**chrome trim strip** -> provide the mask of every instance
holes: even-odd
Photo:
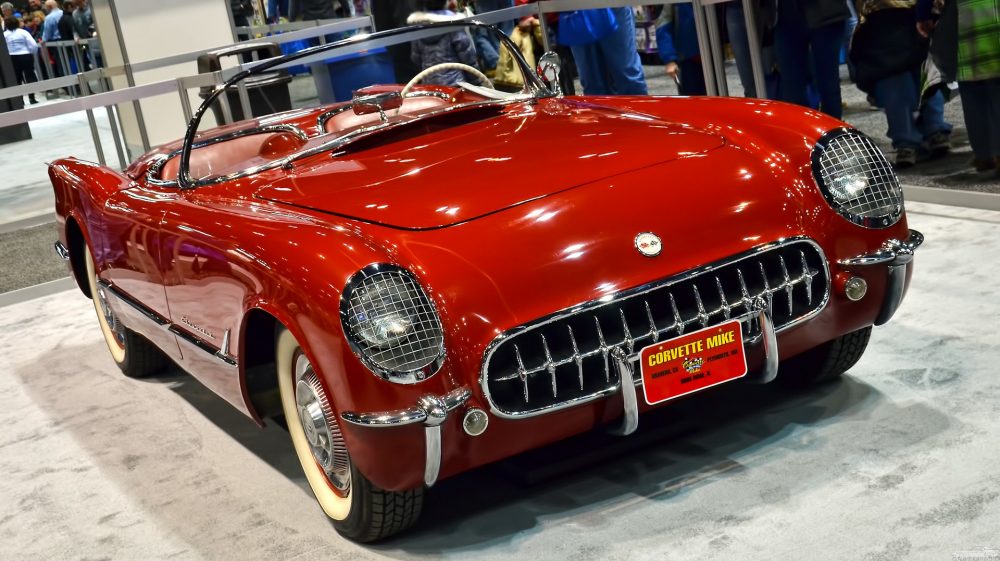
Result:
[[[500,345],[508,339],[552,322],[627,298],[631,298],[664,287],[686,281],[691,278],[742,261],[752,259],[761,254],[788,245],[803,242],[813,246],[821,260],[828,282],[821,300],[813,311],[775,330],[776,335],[813,318],[824,310],[831,296],[832,284],[828,260],[821,246],[814,240],[806,236],[796,236],[782,239],[755,247],[736,256],[700,266],[678,274],[604,297],[586,302],[554,313],[529,323],[512,328],[500,334],[489,343],[485,352],[480,371],[480,385],[493,414],[500,418],[511,419],[522,419],[550,413],[584,404],[612,395],[618,391],[618,385],[565,401],[550,407],[523,413],[506,413],[496,407],[489,393],[487,366],[493,354]],[[630,363],[638,360],[638,351],[628,357]],[[751,338],[749,342],[754,342],[756,338]],[[642,383],[640,378],[635,383]]]
[[[627,384],[624,380],[634,380],[633,370],[624,351],[619,347],[615,347],[611,353],[615,367],[619,375],[619,386],[622,392],[624,413],[621,424],[610,432],[617,435],[626,436],[632,434],[637,429],[639,417],[637,395],[635,384]]]
[[[119,301],[126,304],[161,327],[166,327],[171,323],[165,318],[164,318],[149,308],[128,296],[106,281],[98,280],[96,283]]]
[[[216,357],[225,362],[232,365],[236,365],[235,357],[229,354],[231,335],[231,329],[227,329],[224,334],[222,343],[218,351],[214,353]]]
[[[341,412],[341,418],[345,421],[354,425],[379,428],[401,426],[425,422],[429,417],[428,410],[424,408],[425,403],[419,401],[416,406],[392,411],[361,413],[350,411]],[[439,398],[444,404],[445,411],[449,412],[454,410],[466,402],[471,396],[471,391],[466,386],[452,391]]]
[[[177,325],[172,323],[144,305],[128,296],[107,282],[99,279],[97,284],[120,302],[124,303],[155,323],[157,326],[165,329],[181,339],[217,358],[231,366],[239,365],[235,358],[196,337]],[[230,330],[227,330],[224,340],[225,348],[228,352],[228,346]]]
[[[193,150],[241,137],[256,134],[283,132],[289,132],[305,142],[309,139],[308,135],[297,126],[286,124],[272,124],[239,130],[215,137],[208,138],[195,143],[192,148]],[[159,154],[147,169],[146,178],[147,184],[164,187],[177,186],[177,180],[164,180],[157,178],[166,162],[180,154],[183,149],[178,149],[166,154]],[[282,159],[217,178],[202,184],[219,183],[243,177],[282,166]]]
[[[880,264],[898,265],[907,263],[913,258],[915,251],[924,241],[924,235],[918,231],[910,229],[908,238],[905,242],[894,238],[886,241],[879,250],[869,254],[864,254],[851,258],[838,260],[838,264],[846,266],[866,266]]]
[[[57,241],[54,245],[54,249],[57,254],[62,260],[66,261],[70,261],[70,255],[69,251],[66,247],[61,241]]]
[[[348,110],[352,109],[351,103],[345,101],[345,105],[333,108],[322,113],[317,118],[316,130],[321,134],[329,134],[325,129],[326,122],[334,116]]]
[[[171,324],[167,329],[182,341],[186,342],[222,361],[230,366],[237,366],[237,361],[233,358],[220,352],[221,351],[210,344],[192,334],[175,324]]]

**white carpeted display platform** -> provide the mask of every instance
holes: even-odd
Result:
[[[1000,213],[911,203],[909,224],[926,235],[908,298],[892,323],[876,330],[868,353],[842,382],[794,395],[773,386],[732,385],[640,419],[640,431],[628,442],[597,435],[575,442],[581,458],[550,450],[441,482],[428,494],[425,515],[417,528],[383,544],[362,548],[336,535],[306,490],[286,434],[274,424],[261,431],[187,376],[176,371],[148,382],[124,379],[116,370],[104,346],[89,301],[73,290],[0,309],[0,559],[243,560],[452,558],[459,559],[948,559],[1000,550]],[[550,465],[562,466],[561,472],[544,476]]]

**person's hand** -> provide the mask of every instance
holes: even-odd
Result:
[[[538,25],[538,19],[533,17],[528,17],[530,18],[525,18],[519,21],[518,24],[519,29],[525,32],[529,31],[533,26]]]
[[[928,38],[933,30],[935,26],[934,20],[925,20],[923,21],[918,21],[916,25],[918,33],[924,38]]]
[[[666,74],[673,79],[675,83],[679,83],[679,67],[676,62],[672,61],[666,64],[665,69]]]

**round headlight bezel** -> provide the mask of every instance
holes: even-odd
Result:
[[[368,369],[382,379],[399,384],[414,384],[428,379],[439,371],[445,359],[444,329],[436,306],[418,279],[411,271],[396,265],[384,263],[376,263],[367,266],[354,274],[349,278],[341,295],[340,302],[341,325],[346,339],[353,353]],[[414,326],[423,333],[430,333],[420,359],[403,368],[387,366],[384,360],[380,360],[379,353],[400,346],[395,343],[385,348],[372,344],[370,338],[359,335],[359,323],[368,319],[359,319],[352,309],[361,291],[370,290],[381,274],[394,277],[393,283],[398,281],[409,284],[410,303],[421,309],[412,312],[422,316],[416,321],[409,317],[409,325]],[[391,313],[399,314],[398,308]]]
[[[904,215],[904,201],[903,194],[896,175],[887,159],[871,139],[856,129],[848,128],[838,128],[827,132],[816,143],[811,153],[812,175],[820,191],[828,203],[839,215],[856,225],[870,229],[883,229],[895,225]],[[863,160],[868,169],[864,170],[864,180],[866,184],[861,196],[845,199],[836,196],[831,188],[825,168],[824,157],[830,149],[838,149],[841,143],[849,141],[848,137],[852,137],[850,141],[863,146],[865,151],[857,151],[852,154]],[[855,204],[870,189],[877,189],[886,194],[886,211],[873,215],[866,212],[858,212]]]

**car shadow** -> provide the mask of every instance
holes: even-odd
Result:
[[[796,427],[817,425],[875,407],[882,397],[875,389],[847,375],[841,380],[805,390],[794,391],[774,384],[762,386],[739,382],[685,398],[669,406],[642,415],[637,432],[623,439],[600,429],[443,480],[426,492],[422,517],[414,528],[396,537],[368,547],[385,554],[431,554],[508,542],[519,534],[540,528],[542,521],[566,517],[598,505],[613,505],[634,500],[667,501],[725,474],[747,469],[739,458],[787,438]],[[184,372],[174,369],[147,382],[164,384],[248,450],[310,493],[294,457],[286,432],[271,420],[263,431]]]

